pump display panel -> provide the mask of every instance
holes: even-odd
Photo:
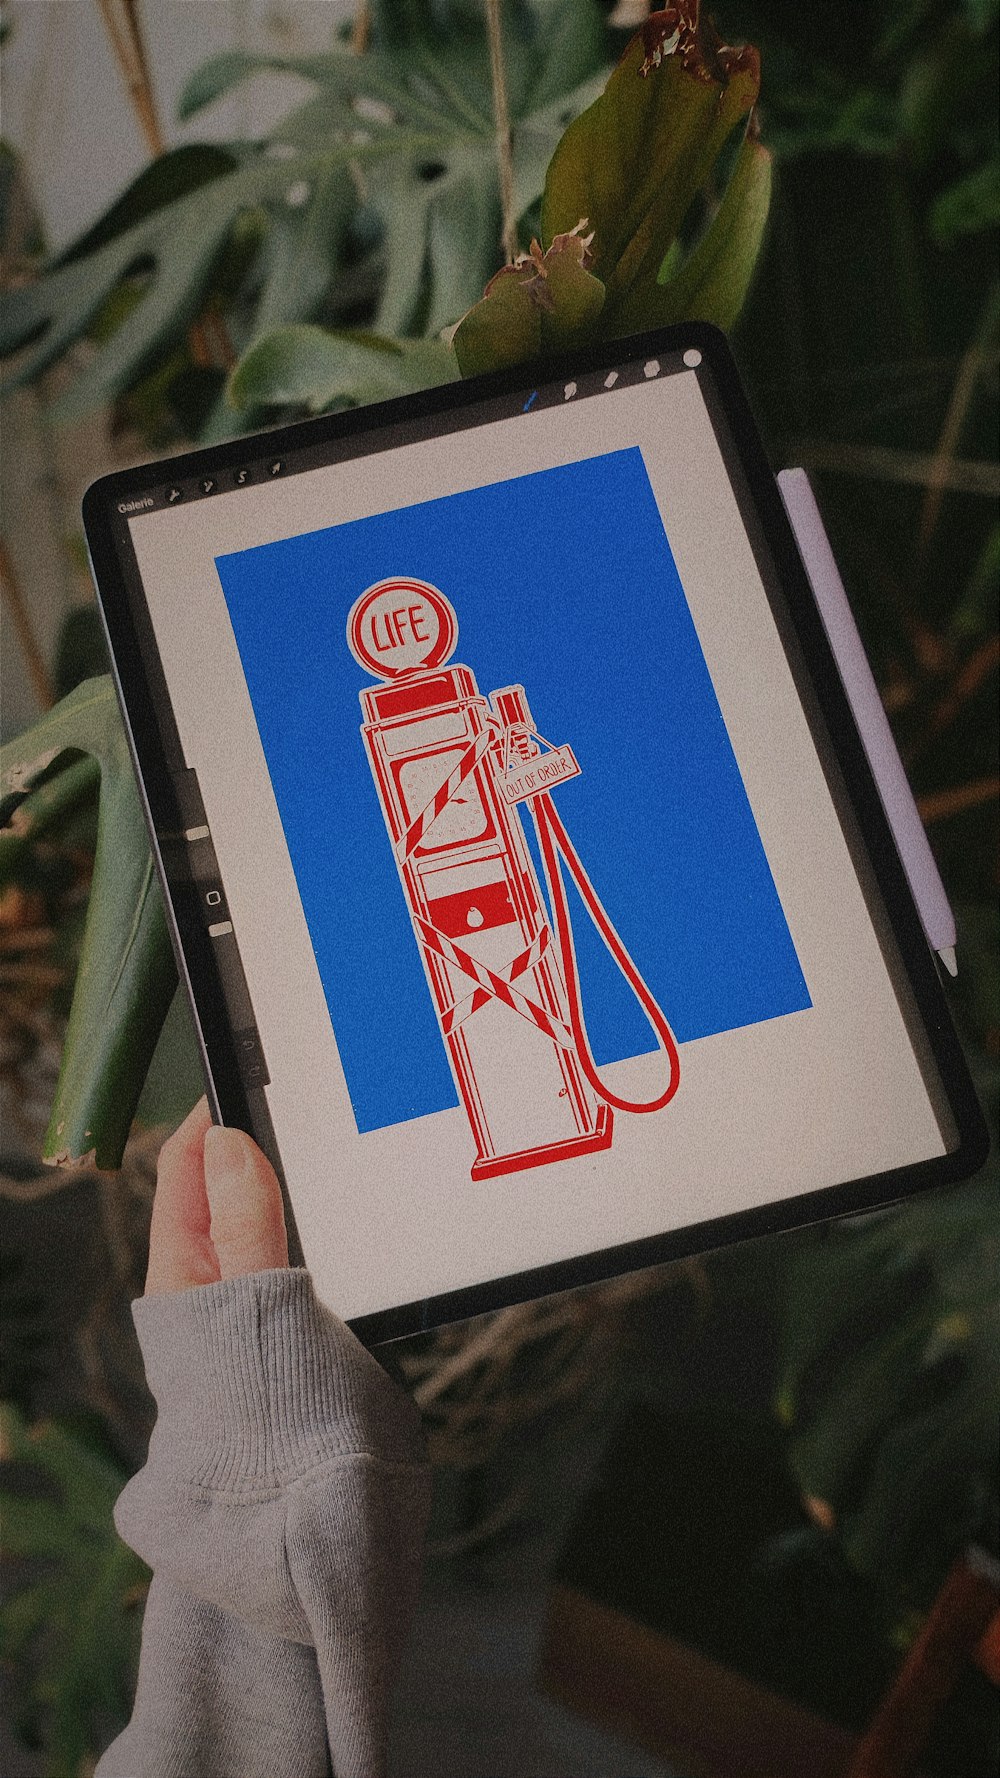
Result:
[[[983,1157],[984,1132],[937,976],[784,512],[721,334],[695,325],[265,434],[103,479],[87,493],[84,521],[182,973],[196,1017],[215,1116],[250,1130],[280,1167],[295,1239],[324,1299],[367,1339],[384,1338],[731,1239],[868,1207],[971,1172]]]

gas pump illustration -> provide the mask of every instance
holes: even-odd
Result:
[[[514,685],[481,696],[471,669],[449,663],[458,641],[458,620],[449,599],[427,582],[402,576],[377,582],[358,598],[348,618],[347,641],[355,660],[381,682],[360,692],[364,720],[361,732],[449,1062],[477,1149],[471,1177],[485,1179],[610,1148],[616,1113],[658,1112],[674,1097],[680,1078],[678,1051],[670,1027],[598,898],[552,801],[552,788],[581,773],[570,746],[551,746],[537,733],[523,686]],[[630,1101],[609,1090],[592,1057],[584,1017],[563,868],[569,869],[593,923],[644,1009],[668,1068],[666,1084],[652,1100]],[[537,834],[552,916],[551,922],[518,811],[525,802]]]

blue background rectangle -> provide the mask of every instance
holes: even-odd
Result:
[[[383,577],[406,574],[438,585],[459,613],[457,659],[472,668],[482,692],[522,682],[537,724],[550,743],[571,745],[583,774],[555,791],[559,809],[592,882],[681,1043],[803,1010],[811,1003],[639,449],[631,448],[217,558],[218,566],[360,1133],[455,1106],[457,1098],[361,738],[358,693],[370,681],[348,651],[345,620],[358,594]],[[571,890],[576,945],[593,1053],[599,1065],[651,1051],[656,1042],[635,1000]]]

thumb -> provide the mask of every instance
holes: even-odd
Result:
[[[239,1129],[211,1126],[204,1137],[204,1177],[210,1217],[210,1239],[214,1246],[222,1279],[289,1265],[283,1204],[278,1179],[269,1162],[251,1138]]]

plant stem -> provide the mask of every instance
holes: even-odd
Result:
[[[986,301],[975,336],[963,355],[931,465],[922,511],[918,540],[918,568],[923,562],[935,531],[945,491],[949,485],[949,472],[961,439],[962,431],[1000,314],[1000,284],[994,282]]]
[[[166,143],[158,116],[145,41],[139,11],[139,0],[97,0],[97,4],[148,149],[154,159],[165,153]],[[192,321],[188,331],[189,344],[195,364],[213,366],[219,358],[227,371],[235,364],[237,356],[223,321],[218,318],[211,334],[204,319]]]
[[[921,796],[917,800],[917,806],[925,826],[944,820],[970,809],[1000,799],[1000,778],[994,776],[980,779],[967,784]]]
[[[357,55],[363,54],[368,46],[371,24],[371,14],[369,0],[360,0],[353,21],[350,45],[352,52]]]
[[[6,542],[0,537],[0,583],[26,662],[29,678],[39,707],[43,710],[51,708],[55,701],[55,691],[41,649],[35,637],[26,605]]]
[[[500,8],[501,0],[487,0],[486,9],[489,39],[502,217],[502,244],[506,260],[511,263],[517,256],[519,250],[514,209],[514,182],[510,123],[504,59]]]
[[[938,454],[877,446],[860,446],[832,441],[807,438],[792,441],[788,448],[789,459],[803,465],[868,480],[897,482],[929,488],[936,479],[943,488],[995,500],[1000,494],[1000,465],[989,461],[957,459],[950,455],[942,459]]]
[[[106,30],[128,90],[150,154],[156,158],[163,153],[165,145],[153,95],[148,62],[137,6],[138,0],[120,0],[121,20],[116,15],[116,0],[98,0],[98,6],[105,24]]]

